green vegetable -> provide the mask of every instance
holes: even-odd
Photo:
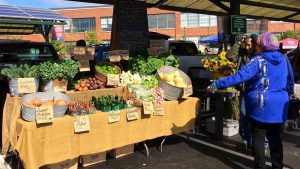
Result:
[[[143,78],[142,85],[143,87],[144,85],[145,89],[149,89],[151,88],[158,87],[158,78],[157,80],[156,76],[152,75],[151,76],[147,76]]]
[[[32,77],[37,78],[38,66],[35,65],[31,66],[27,64],[22,64],[18,66],[15,66],[15,65],[8,68],[4,68],[1,72],[2,75],[6,76],[6,77],[11,79],[12,78],[30,78]]]
[[[107,95],[109,96],[102,96],[97,98],[93,96],[90,102],[94,105],[97,110],[101,110],[101,107],[105,107],[109,106],[113,107],[118,106],[122,108],[125,108],[126,106],[126,101],[124,99],[117,96]]]
[[[164,65],[164,61],[158,58],[154,57],[151,56],[146,59],[144,57],[140,56],[136,58],[131,58],[129,61],[129,65],[132,72],[135,73],[139,73],[144,75],[148,75],[155,74],[157,69],[163,66]]]
[[[113,67],[109,65],[104,65],[100,66],[96,66],[96,70],[106,75],[109,74],[119,74],[120,73],[117,68]]]
[[[140,55],[133,57],[132,56],[129,60],[129,66],[130,70],[134,73],[139,73],[144,75],[148,75],[155,74],[157,69],[163,66],[164,65],[166,65],[174,67],[178,67],[179,65],[179,61],[178,57],[175,56],[170,54],[171,53],[166,53],[168,54],[165,54],[157,56],[153,56],[145,57]]]
[[[80,66],[79,62],[71,60],[63,60],[59,61],[49,61],[41,63],[39,67],[38,73],[41,79],[45,81],[58,79],[62,78],[67,79],[73,79],[78,72],[80,67]]]

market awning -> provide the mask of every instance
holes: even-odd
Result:
[[[218,41],[218,35],[212,35],[214,36],[210,36],[202,39],[197,42],[199,43],[217,43]]]
[[[291,22],[300,22],[300,0],[243,0],[239,0],[240,4],[240,14],[249,18],[258,19],[264,19],[284,21]],[[177,11],[207,14],[218,15],[227,15],[231,13],[230,8],[230,2],[233,2],[235,0],[145,0],[148,7],[156,7],[162,9]],[[114,4],[116,1],[108,0],[68,0],[70,1],[89,2],[93,3],[110,4]]]
[[[280,41],[281,44],[282,42],[282,48],[285,49],[292,49],[297,48],[298,44],[298,40],[296,39],[291,38],[287,38]]]
[[[48,9],[39,8],[23,7],[14,6],[6,5],[0,5],[0,34],[5,34],[5,35],[9,34],[16,35],[25,35],[34,33],[35,31],[43,26],[48,25],[45,27],[50,27],[54,25],[63,25],[70,19],[62,15]]]

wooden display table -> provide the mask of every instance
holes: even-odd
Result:
[[[88,132],[74,134],[73,117],[67,115],[61,118],[54,119],[54,123],[47,125],[38,125],[34,122],[27,122],[21,119],[17,119],[16,124],[16,130],[18,138],[16,143],[15,148],[26,169],[36,169],[41,166],[75,158],[81,155],[85,155],[102,152],[113,149],[147,140],[191,130],[195,128],[195,118],[199,109],[199,99],[195,98],[189,98],[178,101],[169,101],[164,103],[164,110],[165,112],[163,116],[143,115],[139,109],[138,114],[138,120],[131,121],[127,121],[126,114],[124,110],[121,111],[121,118],[119,122],[108,124],[108,120],[107,113],[105,113],[98,111],[94,114],[89,116],[91,130]]]

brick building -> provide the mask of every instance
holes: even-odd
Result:
[[[200,39],[217,33],[217,17],[212,15],[185,13],[156,9],[158,8],[150,8],[147,10],[148,14],[148,20],[149,30],[153,32],[157,32],[171,36],[172,39],[182,39],[191,40],[196,42]],[[111,34],[110,33],[112,23],[113,7],[111,6],[91,6],[93,7],[69,8],[53,9],[53,10],[70,18],[72,21],[65,26],[65,42],[73,44],[80,39],[85,39],[88,31],[96,31],[98,39],[105,43],[109,43]],[[288,23],[282,22],[268,21],[268,30],[277,34],[280,34],[288,30],[300,30],[300,24]],[[38,41],[44,41],[43,37],[38,34],[33,35],[23,36],[2,36],[1,39],[18,39]]]

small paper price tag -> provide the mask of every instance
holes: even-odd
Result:
[[[143,110],[144,114],[152,114],[154,111],[153,103],[151,102],[149,102],[143,101]]]
[[[156,116],[163,116],[164,114],[164,109],[163,104],[155,104],[154,107],[155,110],[153,115]]]
[[[129,60],[129,51],[127,50],[120,50],[121,60]]]
[[[53,81],[53,91],[56,92],[63,92],[67,91],[67,89],[68,81],[66,79],[56,80],[58,79],[54,80]]]
[[[89,131],[90,129],[90,124],[89,117],[88,115],[85,115],[81,116],[75,116],[74,119],[74,127],[75,133],[83,132],[85,131]]]
[[[119,74],[108,74],[107,77],[107,85],[110,86],[115,86],[119,85],[120,79],[120,78]]]
[[[89,60],[79,60],[80,66],[80,72],[90,71],[90,67]]]
[[[120,111],[110,111],[112,112],[108,112],[108,123],[113,123],[121,121],[120,120]]]
[[[131,107],[133,108],[127,108],[126,111],[127,120],[130,121],[139,119],[138,118],[138,116],[136,107]]]
[[[187,97],[193,94],[193,89],[192,85],[188,85],[187,87],[183,88],[183,92],[185,93],[183,93],[183,97]]]
[[[121,56],[119,55],[112,55],[114,56],[109,56],[110,63],[111,62],[120,62],[121,58]]]
[[[36,83],[35,82],[35,78],[18,78],[18,92],[21,93],[33,93],[37,91],[36,89],[37,89]]]
[[[54,122],[53,121],[53,106],[40,106],[42,107],[37,107],[35,108],[36,112],[36,120],[37,124],[48,123]]]

